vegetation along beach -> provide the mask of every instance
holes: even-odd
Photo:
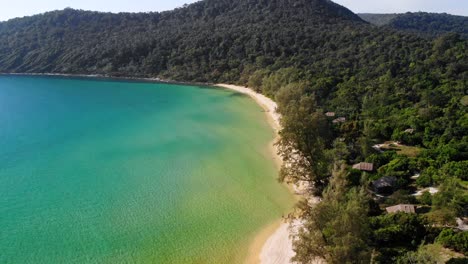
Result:
[[[463,1],[441,1],[251,0],[192,0],[180,7],[173,1],[119,3],[78,2],[69,8],[47,0],[38,7],[30,0],[18,0],[0,9],[0,207],[0,263],[260,263],[264,264],[319,263],[438,263],[468,263],[468,4]]]

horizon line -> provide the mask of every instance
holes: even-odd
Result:
[[[58,12],[67,10],[71,10],[87,12],[92,12],[106,14],[142,14],[161,13],[174,11],[180,9],[186,8],[190,6],[199,2],[199,1],[189,4],[185,4],[182,6],[174,8],[169,10],[153,11],[117,11],[119,12],[111,11],[107,11],[86,9],[67,7],[60,9],[55,9],[34,14],[21,16],[9,18],[5,20],[0,19],[0,23],[7,22],[11,20],[21,19],[28,18],[36,16],[44,15],[48,13],[54,12]],[[440,14],[444,14],[454,16],[464,17],[468,17],[468,15],[463,15],[444,12],[417,11],[395,12],[384,13],[380,12],[355,12],[345,6],[341,5],[357,15],[362,14],[388,15],[397,15],[411,13],[417,13]]]

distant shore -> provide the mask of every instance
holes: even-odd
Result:
[[[128,81],[142,82],[155,83],[162,83],[173,84],[188,85],[211,86],[214,84],[210,83],[194,82],[190,82],[176,81],[158,78],[140,77],[122,76],[118,76],[102,74],[73,74],[51,73],[4,73],[0,72],[0,76],[37,76],[52,77],[75,78],[91,79],[100,80],[105,80]]]

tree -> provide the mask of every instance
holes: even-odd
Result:
[[[456,232],[452,229],[444,229],[439,235],[435,241],[439,243],[446,247],[451,248],[466,255],[468,255],[468,233],[466,232]]]
[[[263,79],[267,76],[268,72],[264,70],[257,70],[248,77],[248,87],[253,89],[260,92],[263,84]]]
[[[454,215],[459,216],[464,216],[467,212],[468,198],[468,194],[465,189],[465,188],[461,186],[458,180],[454,178],[447,178],[444,182],[440,187],[439,192],[433,196],[433,202],[434,210],[439,210],[443,209],[447,210],[452,211]]]
[[[303,91],[306,87],[306,83],[293,83],[281,89],[276,98],[278,103],[279,111],[284,114],[281,123],[283,128],[280,132],[281,137],[278,143],[279,153],[285,161],[280,174],[281,180],[292,182],[305,181],[313,183],[316,188],[320,190],[326,185],[329,174],[329,160],[325,151],[328,126],[325,117],[322,112],[318,109],[313,95],[303,95]]]
[[[306,221],[298,236],[294,243],[294,249],[296,254],[293,260],[302,263],[308,263],[318,256],[324,259],[329,263],[368,263],[370,260],[370,251],[367,245],[367,239],[369,232],[367,224],[368,204],[368,199],[364,190],[355,188],[348,189],[347,184],[345,167],[337,165],[334,171],[330,184],[324,192],[323,199],[318,205],[312,208],[304,204],[304,214]]]
[[[306,181],[315,185],[315,195],[324,195],[325,202],[315,211],[304,206],[306,225],[297,248],[298,260],[305,262],[316,253],[333,262],[367,262],[370,242],[375,248],[375,257],[380,255],[392,261],[409,249],[414,250],[424,232],[414,234],[418,222],[402,217],[376,227],[385,239],[399,240],[393,234],[411,235],[417,238],[394,247],[384,248],[376,238],[365,239],[367,220],[372,224],[383,219],[367,218],[364,191],[366,185],[364,176],[359,183],[359,172],[351,171],[347,182],[336,176],[327,189],[334,162],[344,160],[348,164],[363,160],[374,161],[375,168],[386,166],[378,172],[398,176],[400,185],[407,186],[410,174],[416,171],[411,162],[391,152],[377,153],[371,148],[375,140],[384,141],[391,138],[426,147],[414,162],[422,173],[417,182],[422,187],[442,183],[440,193],[433,198],[434,210],[429,214],[430,224],[452,222],[456,215],[466,215],[466,189],[444,181],[450,178],[466,179],[466,163],[468,159],[467,70],[467,40],[457,35],[447,35],[435,40],[389,29],[370,26],[346,8],[324,0],[204,0],[173,11],[159,13],[119,14],[92,12],[68,9],[0,23],[0,72],[90,74],[132,77],[155,77],[178,81],[245,84],[277,100],[283,128],[278,146],[286,161],[281,171],[281,179],[288,182]],[[436,34],[447,29],[461,29],[467,18],[447,19],[456,26],[445,23],[425,25],[425,31]],[[409,15],[405,28],[420,27],[427,15]],[[325,110],[347,118],[345,123],[333,124],[332,119],[324,116]],[[372,203],[372,215],[381,214],[377,204]],[[414,128],[414,134],[405,133],[408,128]]]
[[[398,259],[397,264],[436,264],[443,263],[443,259],[442,258],[438,253],[441,251],[440,246],[438,247],[435,245],[421,245],[418,250],[414,252],[409,252],[405,254],[405,255],[399,258]]]
[[[426,223],[427,225],[426,219],[415,214],[399,213],[394,214],[388,214],[370,218],[370,225],[373,231],[372,242],[377,248],[394,248],[403,247],[411,249],[416,249],[417,246],[421,244],[427,232]]]
[[[428,191],[424,191],[418,199],[421,203],[425,205],[430,205],[428,206],[432,205],[432,194]]]

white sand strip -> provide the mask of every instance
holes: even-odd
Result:
[[[295,254],[293,247],[293,236],[303,224],[298,220],[296,220],[291,223],[282,223],[276,231],[269,236],[262,248],[261,252],[255,253],[260,256],[257,258],[261,264],[293,264],[291,259]],[[271,99],[248,88],[234,85],[224,84],[217,84],[216,86],[236,91],[248,95],[256,101],[267,112],[270,123],[276,132],[281,131],[281,126],[280,122],[281,116],[277,111],[277,104]],[[321,201],[319,198],[310,196],[309,192],[304,191],[310,187],[305,184],[300,184],[297,186],[293,186],[296,193],[304,196],[308,200],[311,205],[316,204]],[[327,263],[323,260],[318,258],[311,264],[322,264]],[[277,158],[281,164],[282,160],[277,154],[276,148],[273,154],[275,159]],[[247,263],[258,263],[258,261],[252,261],[248,260]]]
[[[282,223],[278,229],[272,234],[270,236],[262,247],[261,252],[255,253],[259,255],[259,260],[261,264],[292,264],[291,259],[295,254],[293,249],[290,225],[289,223]],[[281,128],[280,121],[281,115],[277,111],[277,104],[271,99],[251,89],[244,87],[234,85],[222,84],[217,84],[216,86],[236,91],[248,95],[256,101],[267,113],[271,124],[275,131],[279,132]],[[276,148],[274,151],[275,157],[282,161],[276,154],[277,153]]]
[[[234,85],[224,84],[217,84],[216,86],[232,90],[248,95],[256,101],[267,113],[269,117],[273,122],[272,126],[277,132],[281,129],[280,122],[281,115],[276,111],[278,105],[273,100],[259,93],[258,93],[251,89],[244,87]]]
[[[292,241],[289,227],[289,223],[282,223],[280,227],[270,236],[264,245],[261,251],[260,256],[260,263],[265,264],[287,264],[292,263],[290,260],[295,254],[293,250]]]

